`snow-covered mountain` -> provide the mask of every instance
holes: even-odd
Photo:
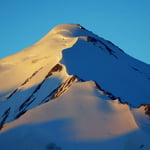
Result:
[[[63,24],[55,27],[44,37],[33,45],[15,54],[0,60],[0,146],[0,150],[8,150],[12,149],[19,150],[32,150],[36,149],[41,150],[92,150],[90,149],[98,150],[102,149],[107,150],[117,149],[122,150],[150,150],[150,92],[150,65],[144,63],[131,57],[118,47],[109,41],[99,37],[78,24]]]

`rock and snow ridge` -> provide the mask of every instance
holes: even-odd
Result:
[[[105,150],[112,149],[113,145],[117,145],[120,150],[129,149],[150,149],[149,141],[147,140],[150,136],[150,122],[149,118],[150,110],[150,97],[149,93],[150,85],[150,66],[131,57],[111,42],[99,37],[78,24],[63,24],[57,26],[53,29],[43,38],[33,45],[15,54],[0,60],[0,128],[2,133],[0,135],[0,149],[62,149],[94,149],[100,149],[101,147]],[[16,139],[20,144],[14,144]],[[29,138],[26,142],[25,137]]]

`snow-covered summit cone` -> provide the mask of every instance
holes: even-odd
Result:
[[[142,149],[149,150],[149,141],[144,139],[149,139],[150,121],[149,123],[150,107],[150,97],[149,93],[150,85],[150,66],[131,57],[119,48],[110,42],[94,34],[78,24],[63,24],[55,27],[45,36],[35,44],[15,54],[0,60],[0,130],[3,134],[0,134],[0,149],[46,149],[60,149],[59,144],[64,150],[85,149],[98,149],[111,150],[115,143],[120,150],[129,149]],[[48,142],[56,142],[56,144]],[[129,104],[124,104],[125,101]],[[106,141],[104,145],[104,140]]]
[[[43,38],[33,45],[13,55],[7,57],[1,60],[0,61],[0,96],[1,98],[16,88],[20,85],[30,76],[42,67],[45,67],[47,64],[49,67],[49,69],[55,66],[62,58],[62,52],[63,50],[71,47],[75,44],[78,39],[78,36],[89,34],[89,32],[85,30],[82,30],[80,25],[70,24],[62,24],[64,25],[59,25],[57,26],[53,29],[45,36]]]
[[[92,80],[96,82],[99,86],[101,90],[106,91],[108,95],[119,98],[122,102],[126,102],[136,107],[142,104],[149,104],[150,98],[149,94],[150,84],[150,66],[135,59],[131,57],[126,54],[119,48],[113,44],[111,42],[99,37],[78,24],[62,24],[55,27],[45,36],[35,44],[15,54],[0,60],[0,99],[3,100],[10,98],[18,89],[31,89],[42,83],[48,73],[58,64],[64,68],[58,73],[56,78],[62,82],[64,82],[70,75],[74,75],[79,77],[86,81]],[[23,84],[29,81],[26,85]]]
[[[92,80],[96,81],[103,90],[108,91],[114,96],[119,98],[122,102],[126,102],[132,106],[137,107],[143,104],[150,104],[150,97],[149,93],[150,85],[150,65],[144,63],[128,55],[122,50],[109,41],[99,37],[86,29],[79,25],[70,24],[68,25],[60,25],[54,28],[54,33],[59,33],[64,36],[69,37],[78,37],[78,39],[71,48],[66,49],[62,51],[62,58],[61,62],[65,65],[69,74],[76,75],[87,81]]]
[[[61,61],[66,67],[69,74],[78,76],[85,80],[94,80],[100,85],[102,89],[111,93],[116,97],[120,98],[121,102],[126,102],[136,107],[142,104],[150,104],[149,88],[150,90],[150,67],[149,65],[135,59],[126,54],[119,48],[109,41],[99,37],[78,24],[64,24],[56,26],[48,35],[46,35],[39,43],[44,41],[48,42],[51,36],[62,39],[68,43],[67,39],[76,39],[70,48],[62,49],[62,57]]]
[[[71,47],[76,42],[77,38],[75,38],[69,37],[64,39],[64,35],[60,33],[59,33],[62,29],[61,27],[56,30],[55,28],[51,31],[43,38],[40,41],[33,45],[21,51],[20,52],[0,60],[0,87],[0,97],[5,95],[16,88],[20,85],[30,76],[36,71],[43,67],[47,65],[49,66],[49,69],[55,66],[61,60],[62,56],[62,50]],[[68,31],[69,33],[69,28]]]
[[[47,41],[52,35],[58,38],[58,34],[64,41],[66,41],[71,38],[76,39],[74,43],[71,47],[62,50],[62,57],[61,61],[66,67],[69,74],[78,76],[85,80],[94,80],[100,85],[103,90],[108,91],[114,95],[114,96],[119,98],[122,102],[126,102],[136,107],[142,104],[150,104],[149,88],[150,90],[150,66],[140,61],[135,59],[128,55],[122,50],[109,41],[99,37],[78,24],[63,24],[55,27],[48,35],[43,38],[40,42]]]

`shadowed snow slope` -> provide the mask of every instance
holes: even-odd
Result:
[[[113,144],[116,144],[117,148],[124,150],[125,147],[131,147],[135,148],[141,145],[148,147],[148,140],[142,138],[148,137],[147,133],[143,131],[138,127],[128,106],[129,105],[121,104],[117,101],[119,100],[109,101],[105,95],[100,93],[95,87],[94,82],[84,82],[82,83],[76,83],[69,89],[67,93],[53,101],[51,101],[32,110],[27,112],[26,114],[17,120],[4,126],[3,131],[7,130],[7,132],[3,132],[1,135],[1,141],[3,149],[27,149],[31,144],[33,149],[44,149],[49,143],[53,142],[58,145],[64,149],[68,150],[73,149],[80,149],[83,147],[92,148],[97,150],[101,148],[103,141],[106,144],[103,148],[103,150],[108,149],[112,149]],[[10,140],[9,145],[3,143]],[[18,141],[19,140],[18,144],[14,144],[14,141]],[[131,138],[136,136],[138,135],[137,139]],[[17,137],[13,135],[17,133]],[[9,129],[14,129],[12,130],[8,130]]]
[[[136,107],[142,104],[149,104],[150,100],[150,96],[149,92],[150,88],[150,66],[139,61],[127,55],[118,49],[113,49],[112,45],[106,41],[104,42],[103,40],[90,38],[90,40],[81,37],[75,44],[72,48],[64,50],[63,52],[62,62],[66,67],[69,74],[73,74],[78,76],[86,80],[95,80],[101,87],[103,89],[112,93],[116,96],[120,98],[122,102],[126,102]],[[85,42],[86,39],[89,42]]]
[[[0,145],[0,149],[5,150],[13,149],[18,150],[34,149],[41,150],[78,150],[89,149],[100,150],[98,149],[109,150],[115,149],[124,150],[149,150],[150,146],[149,142],[150,136],[150,96],[149,92],[150,86],[150,66],[133,58],[109,41],[99,37],[78,24],[63,24],[55,27],[43,38],[33,45],[15,54],[0,60]]]

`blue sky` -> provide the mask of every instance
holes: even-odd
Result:
[[[80,24],[91,31],[100,36],[111,41],[122,49],[127,53],[134,57],[143,61],[150,64],[150,0],[0,0],[0,59],[7,56],[17,52],[31,45],[37,41],[53,28],[56,25],[66,23],[76,23]]]

